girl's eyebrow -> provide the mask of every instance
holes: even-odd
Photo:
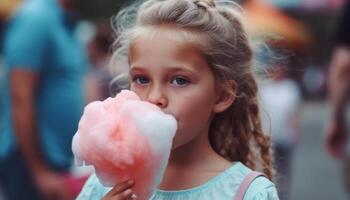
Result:
[[[146,67],[132,66],[130,69],[130,71],[145,71],[146,69]]]
[[[148,71],[149,70],[145,67],[133,66],[135,67],[131,67],[129,71],[130,74],[137,73],[147,73]]]
[[[170,66],[167,70],[169,73],[180,72],[190,73],[195,74],[196,72],[195,70],[188,67],[178,66]]]
[[[171,72],[176,72],[181,71],[193,73],[196,73],[196,70],[189,67],[181,66],[171,66],[167,67],[167,71],[168,70]],[[130,68],[130,72],[135,71],[147,71],[147,68],[146,67],[138,66],[133,66]]]

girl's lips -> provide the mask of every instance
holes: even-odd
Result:
[[[179,123],[179,119],[177,117],[177,115],[176,117],[173,113],[172,115],[172,112],[166,110],[162,110],[164,113],[172,116],[176,119],[177,123]]]

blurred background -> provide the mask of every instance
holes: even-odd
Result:
[[[325,146],[325,130],[329,114],[329,107],[326,103],[327,80],[332,53],[335,47],[336,33],[346,0],[247,0],[245,1],[236,1],[245,9],[247,29],[256,48],[258,72],[261,76],[261,96],[265,112],[272,123],[265,126],[269,130],[273,129],[272,139],[275,144],[275,155],[281,159],[275,162],[278,168],[286,176],[278,178],[278,182],[281,186],[282,199],[303,200],[316,199],[320,200],[337,199],[348,199],[343,185],[343,163],[333,159],[327,154]],[[84,82],[85,104],[94,100],[102,100],[109,96],[109,82],[113,78],[108,69],[109,60],[112,52],[111,46],[115,37],[111,27],[111,20],[119,9],[131,2],[124,0],[84,0],[79,6],[80,17],[75,29],[74,34],[84,46],[89,62]],[[3,47],[6,29],[11,18],[26,0],[0,0],[0,96],[4,95],[2,89],[5,85],[6,76],[4,62]],[[278,129],[285,130],[284,136],[273,132]],[[2,129],[4,119],[0,119],[0,132]],[[274,128],[274,120],[280,126]],[[2,195],[0,187],[0,199],[5,199]],[[346,26],[350,26],[349,18]]]

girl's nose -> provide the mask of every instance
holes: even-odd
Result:
[[[157,106],[162,109],[166,108],[168,104],[168,100],[166,96],[160,89],[154,88],[149,92],[148,99],[149,102]]]

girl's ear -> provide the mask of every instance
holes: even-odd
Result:
[[[236,97],[237,87],[237,83],[233,80],[228,80],[222,85],[218,91],[217,96],[216,102],[215,102],[213,110],[214,113],[219,113],[224,111],[230,107],[233,103]]]

